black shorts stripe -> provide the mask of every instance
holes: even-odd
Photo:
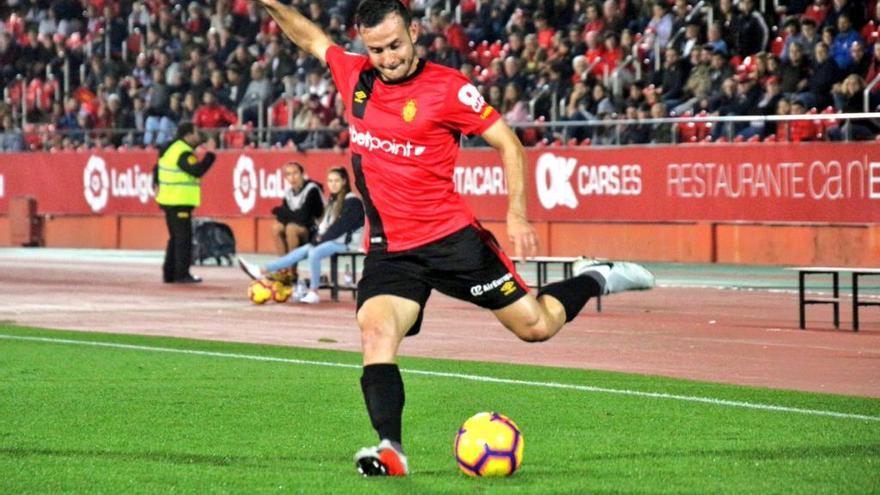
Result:
[[[375,244],[377,249],[384,249],[387,244],[384,240],[385,236],[382,220],[371,199],[370,193],[367,187],[362,166],[362,157],[358,154],[352,152],[352,162],[353,172],[355,176],[355,184],[361,196],[364,206],[366,216],[369,221],[369,242],[370,250],[372,250]],[[373,243],[373,238],[381,238],[382,242]]]

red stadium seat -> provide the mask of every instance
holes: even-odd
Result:
[[[778,36],[771,41],[771,52],[774,56],[779,57],[784,47],[785,41],[785,37],[781,36]]]

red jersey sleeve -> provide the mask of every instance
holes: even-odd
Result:
[[[448,87],[444,117],[447,124],[467,135],[480,135],[499,119],[501,118],[500,114],[491,106],[485,100],[474,85],[463,75],[456,73],[451,79]]]
[[[327,50],[325,56],[326,61],[331,73],[334,83],[340,94],[347,98],[352,94],[354,81],[356,81],[357,77],[364,68],[369,65],[369,59],[365,56],[347,52],[341,47],[337,45],[331,45]]]

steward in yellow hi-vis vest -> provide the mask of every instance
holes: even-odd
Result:
[[[170,238],[167,245],[163,267],[163,282],[168,283],[199,283],[201,279],[190,274],[189,270],[192,256],[192,226],[191,219],[193,209],[201,204],[200,178],[211,168],[216,156],[211,152],[207,153],[201,162],[194,153],[194,148],[202,142],[202,136],[192,123],[182,123],[178,128],[174,141],[161,152],[156,169],[155,184],[157,188],[156,201],[164,211]]]

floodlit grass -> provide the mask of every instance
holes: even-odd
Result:
[[[361,479],[350,458],[358,447],[375,443],[359,390],[359,355],[350,353],[175,339],[52,331],[0,325],[0,335],[110,343],[223,354],[212,355],[0,338],[0,493],[493,493],[591,493],[614,492],[689,493],[868,493],[880,491],[880,421],[770,410],[610,392],[553,388],[534,384],[497,383],[405,372],[406,398],[404,437],[413,475],[406,479]],[[880,417],[880,400],[749,388],[604,372],[422,359],[402,359],[403,369],[467,374],[533,382],[547,382],[698,397]],[[460,422],[480,410],[496,410],[512,417],[523,430],[526,442],[523,469],[510,479],[470,479],[457,471],[451,445]],[[252,356],[343,363],[346,367],[248,359]]]

